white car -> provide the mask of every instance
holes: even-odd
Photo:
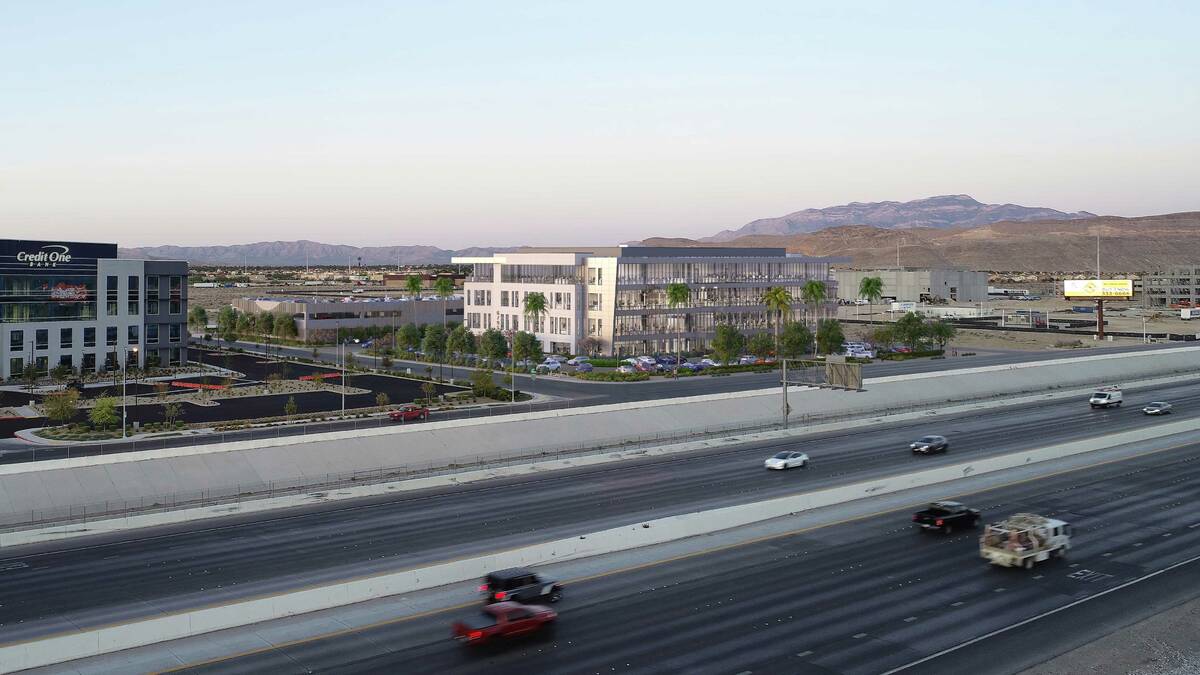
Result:
[[[711,358],[704,358],[700,360],[700,364],[709,367],[716,367],[722,365],[716,361]]]
[[[804,452],[788,451],[783,451],[765,460],[765,468],[775,470],[783,470],[796,467],[807,468],[809,461],[808,457]]]
[[[631,374],[637,372],[634,367],[628,364],[620,365],[615,371],[622,374]]]
[[[566,361],[567,365],[576,366],[582,363],[586,363],[590,361],[590,357],[580,355],[582,356],[577,356]]]

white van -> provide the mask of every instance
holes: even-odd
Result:
[[[1092,408],[1102,407],[1106,408],[1112,406],[1120,407],[1123,399],[1122,390],[1118,387],[1105,387],[1094,392],[1090,397],[1089,402]]]

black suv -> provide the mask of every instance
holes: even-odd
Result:
[[[526,603],[543,601],[556,602],[562,598],[562,585],[524,568],[511,568],[490,573],[484,579],[479,589],[485,596],[485,603],[511,601]]]

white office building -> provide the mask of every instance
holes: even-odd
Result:
[[[598,353],[621,356],[707,349],[719,324],[729,324],[748,334],[768,330],[768,312],[761,298],[770,287],[783,286],[797,299],[793,309],[797,317],[806,309],[800,301],[802,286],[811,279],[825,283],[830,304],[836,299],[836,285],[830,266],[846,259],[818,258],[787,254],[783,248],[696,248],[623,246],[592,248],[531,248],[485,257],[455,257],[452,262],[473,265],[464,285],[466,326],[476,333],[492,328],[506,332],[522,330],[537,334],[546,352],[581,353],[584,339],[594,340]],[[547,314],[536,318],[524,315],[522,299],[530,293],[541,292],[547,300]],[[686,284],[691,292],[688,306],[671,308],[666,301],[666,285],[674,283]]]

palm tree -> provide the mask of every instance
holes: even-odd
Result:
[[[808,280],[801,289],[801,295],[803,302],[807,305],[811,305],[815,308],[819,306],[826,298],[826,286],[824,282],[817,280]],[[814,319],[814,335],[817,331],[817,324]],[[814,347],[814,357],[815,355],[815,345]]]
[[[454,295],[455,286],[452,278],[444,276],[439,276],[434,283],[434,290],[436,295],[443,300],[443,310],[442,315],[444,328],[446,324],[446,312],[448,299]]]
[[[685,283],[671,283],[666,286],[666,294],[668,306],[673,309],[689,304],[690,300],[690,289]],[[674,365],[674,375],[677,379],[680,360],[680,349],[683,338],[682,336],[686,322],[686,314],[680,316],[678,334],[676,345],[676,361]]]
[[[420,298],[422,290],[422,279],[420,275],[413,274],[407,277],[405,283],[405,289],[412,299],[416,300]]]
[[[536,335],[538,331],[541,318],[548,312],[546,296],[540,292],[532,292],[525,295],[523,299],[523,313],[530,328],[529,333]],[[515,365],[516,355],[514,350],[513,360]],[[531,382],[533,381],[533,377],[531,373]]]
[[[794,298],[786,288],[781,286],[777,286],[769,289],[763,296],[762,300],[770,312],[775,315],[774,330],[775,353],[778,358],[780,354],[779,333],[785,314],[790,315],[792,305]]]
[[[884,286],[881,278],[877,276],[875,277],[865,277],[860,280],[858,292],[860,297],[868,301],[869,308],[869,312],[872,316],[872,322],[874,322],[873,311],[873,305],[877,302],[881,300]]]

